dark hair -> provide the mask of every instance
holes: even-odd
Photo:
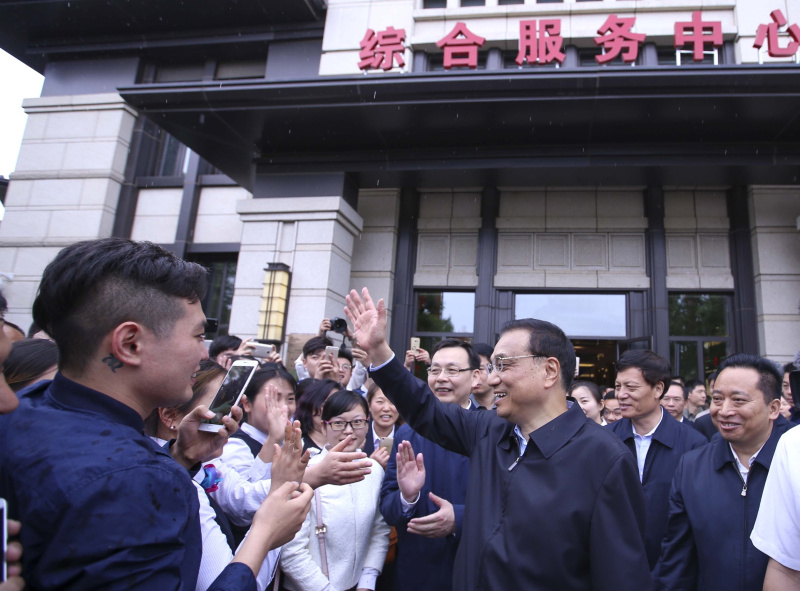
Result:
[[[195,380],[192,386],[192,398],[188,401],[179,406],[175,407],[177,414],[184,416],[194,409],[200,399],[207,393],[207,389],[211,381],[220,376],[224,376],[228,373],[223,367],[212,360],[203,360],[200,364],[200,369],[195,375]],[[158,407],[144,420],[144,433],[149,436],[157,437],[159,426],[161,421]]]
[[[332,346],[333,342],[327,336],[317,336],[308,340],[304,345],[302,350],[304,358],[316,353],[328,346]]]
[[[329,379],[315,380],[306,387],[301,399],[297,403],[297,407],[294,419],[300,421],[302,434],[306,437],[313,429],[313,416],[320,414],[322,408],[325,401],[331,392],[342,388],[336,381]]]
[[[338,358],[344,358],[348,360],[351,366],[353,365],[353,356],[351,351],[345,348],[339,348]]]
[[[606,392],[603,396],[603,400],[606,401],[604,400],[616,399],[616,394],[614,390],[611,390]]]
[[[41,331],[41,329],[36,322],[32,322],[30,325],[26,335],[28,339],[29,338],[33,338],[35,334],[36,334]]]
[[[783,365],[783,373],[790,373],[796,370],[797,369],[794,363],[795,362],[790,362]]]
[[[13,343],[9,354],[4,364],[3,373],[10,388],[15,392],[35,382],[39,377],[58,364],[58,348],[54,342],[43,339],[23,339]]]
[[[683,395],[684,400],[687,400],[689,393],[692,390],[687,386],[683,386],[679,381],[671,380],[665,387],[664,396],[671,386],[676,386],[680,388]]]
[[[693,390],[698,386],[703,386],[705,389],[705,384],[702,380],[698,379],[692,379],[685,382],[684,386],[687,390],[687,392],[691,392]]]
[[[574,377],[576,359],[574,348],[571,342],[559,327],[549,322],[543,320],[528,318],[507,322],[500,331],[501,336],[508,332],[515,330],[528,330],[530,337],[527,351],[532,354],[539,354],[549,357],[554,357],[559,361],[562,387],[567,391]]]
[[[369,405],[378,392],[382,392],[382,389],[374,381],[369,387],[367,392],[366,399]]]
[[[640,370],[646,383],[654,388],[660,381],[663,384],[662,398],[665,393],[671,380],[671,367],[669,363],[665,358],[650,350],[632,349],[623,353],[617,361],[615,366],[618,374],[630,368],[635,368]]]
[[[491,360],[493,352],[493,347],[485,343],[473,343],[472,346],[473,349],[477,355],[485,357],[487,360]]]
[[[469,365],[470,369],[480,369],[480,360],[472,345],[465,341],[454,338],[445,338],[434,345],[430,353],[431,359],[433,358],[438,351],[448,348],[462,348],[467,352]]]
[[[75,243],[63,249],[45,269],[33,307],[33,320],[52,336],[59,348],[61,366],[79,373],[85,370],[103,338],[123,321],[139,322],[160,338],[167,336],[184,313],[181,299],[194,303],[204,298],[207,287],[207,270],[200,265],[182,260],[158,245],[119,238],[107,238]]]
[[[228,350],[237,350],[242,343],[242,339],[232,335],[219,335],[209,344],[209,357],[214,360],[216,360],[217,356],[221,353]]]
[[[274,363],[272,367],[258,369],[253,375],[244,393],[248,400],[252,403],[265,384],[271,380],[277,378],[287,382],[290,386],[292,391],[296,391],[297,383],[294,377],[282,367]]]
[[[340,415],[353,409],[356,405],[360,405],[367,418],[369,417],[369,411],[367,401],[359,394],[346,389],[337,391],[329,396],[323,405],[321,417],[323,421],[328,421],[332,418]]]
[[[7,300],[2,292],[0,292],[0,314],[2,314],[6,312],[8,308]]]
[[[722,362],[718,368],[719,375],[727,368],[741,368],[754,370],[759,374],[759,378],[757,387],[762,393],[767,404],[768,404],[774,399],[780,399],[782,396],[782,381],[783,375],[781,366],[765,358],[750,354],[740,353],[728,357]]]
[[[602,401],[602,399],[599,388],[595,383],[589,381],[579,380],[572,383],[568,391],[571,396],[575,390],[581,387],[588,389],[599,405]]]
[[[710,382],[715,381],[718,375],[718,371],[712,371],[712,372],[708,374],[707,378],[706,378],[708,382]]]

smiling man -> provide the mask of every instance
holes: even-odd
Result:
[[[662,397],[660,402],[662,407],[674,418],[679,422],[683,422],[684,418],[684,411],[687,399],[686,390],[679,382],[671,381],[666,393]]]
[[[607,427],[619,436],[636,458],[647,507],[646,542],[648,561],[651,569],[655,568],[659,557],[667,519],[669,490],[678,462],[683,454],[690,450],[704,445],[707,441],[700,433],[686,423],[680,423],[662,408],[660,401],[670,380],[670,365],[668,361],[654,352],[646,350],[629,350],[624,353],[616,363],[617,372],[615,388],[623,418]]]
[[[706,446],[687,453],[681,458],[673,480],[669,501],[669,520],[658,573],[658,588],[715,591],[728,591],[734,589],[761,589],[769,558],[754,546],[750,539],[770,466],[779,438],[791,425],[779,414],[781,376],[775,365],[767,359],[740,353],[722,362],[712,393],[710,413],[722,436],[715,438]]]
[[[496,396],[497,411],[474,412],[439,401],[428,386],[408,372],[386,343],[386,312],[382,299],[376,305],[365,288],[360,295],[352,290],[348,296],[346,313],[353,323],[358,341],[373,363],[371,374],[413,429],[444,448],[469,457],[471,463],[462,537],[455,563],[453,589],[463,591],[478,589],[573,590],[644,590],[652,587],[644,549],[644,501],[633,457],[618,439],[588,418],[576,403],[568,408],[566,393],[575,369],[575,351],[561,329],[542,320],[517,320],[504,325],[493,353],[489,382]]]
[[[407,424],[398,429],[381,491],[380,510],[389,525],[397,528],[398,538],[394,585],[395,591],[434,591],[451,588],[454,560],[461,538],[470,462],[468,458],[445,449],[416,432]],[[470,394],[475,385],[480,383],[479,358],[470,343],[451,338],[442,340],[434,346],[431,365],[428,369],[428,386],[440,401],[464,408],[478,410],[470,401]],[[397,453],[404,441],[404,453]],[[406,457],[408,461],[400,461],[400,457]]]

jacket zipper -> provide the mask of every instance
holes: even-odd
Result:
[[[735,464],[735,461],[733,467],[740,479],[742,483],[743,489],[742,487],[741,495],[742,497],[746,497],[747,489],[747,482],[742,475],[738,468]]]
[[[520,445],[518,440],[515,434],[514,440],[517,446],[518,450],[518,457],[508,468],[509,473],[511,471],[517,466],[520,461],[522,457]]]

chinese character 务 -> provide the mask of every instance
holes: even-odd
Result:
[[[800,28],[796,23],[788,27],[787,32],[792,39],[789,43],[787,47],[780,47],[778,35],[779,29],[787,25],[787,19],[780,10],[774,10],[770,15],[774,22],[767,25],[761,24],[758,28],[754,48],[761,49],[766,38],[769,56],[774,57],[790,57],[796,54],[800,43]]]
[[[596,45],[603,45],[605,53],[594,57],[599,64],[608,63],[620,55],[625,63],[632,63],[637,59],[639,46],[645,40],[646,34],[634,34],[631,30],[635,23],[635,17],[621,18],[616,15],[610,15],[602,26],[597,31],[599,36],[593,39]]]
[[[553,61],[564,62],[565,54],[561,51],[563,44],[563,39],[560,35],[561,19],[542,19],[538,21],[539,26],[537,35],[537,20],[524,20],[520,22],[520,32],[519,51],[515,61],[518,65],[538,63],[547,64]]]
[[[690,22],[675,22],[675,48],[681,48],[687,45],[693,45],[693,57],[694,61],[702,61],[704,56],[704,48],[706,44],[710,44],[714,47],[720,47],[723,43],[721,24],[719,21],[707,22],[702,21],[701,11],[694,11]]]
[[[368,29],[360,43],[361,51],[358,56],[362,59],[357,66],[362,70],[381,68],[385,71],[391,70],[396,60],[398,67],[402,68],[405,64],[403,57],[404,50],[405,30],[389,26],[386,30],[380,32],[376,35],[372,29]]]
[[[444,55],[443,62],[444,68],[449,70],[453,67],[464,66],[474,69],[478,67],[478,48],[482,46],[485,42],[485,38],[478,36],[471,32],[463,22],[457,22],[452,31],[442,39],[436,42],[437,46],[444,49]]]

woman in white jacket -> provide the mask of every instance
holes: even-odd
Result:
[[[284,546],[280,564],[285,577],[285,586],[294,591],[341,591],[353,589],[374,590],[377,578],[383,566],[389,542],[389,529],[378,510],[380,490],[384,472],[376,461],[372,460],[371,471],[364,480],[344,486],[326,485],[317,489],[311,509],[301,529],[292,541]],[[368,430],[369,407],[363,397],[351,391],[343,390],[330,395],[322,408],[322,418],[328,445],[321,453],[312,458],[311,463],[320,462],[332,446],[349,437],[351,441],[344,451],[353,451],[362,446]]]

